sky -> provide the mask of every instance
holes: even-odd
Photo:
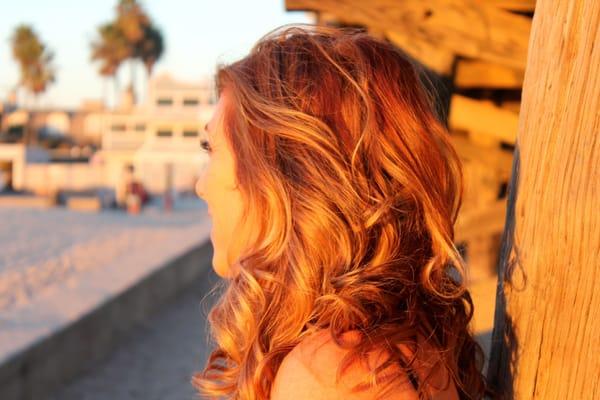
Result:
[[[176,79],[186,81],[197,81],[211,76],[217,63],[231,62],[247,53],[255,42],[268,31],[287,23],[311,23],[311,17],[304,12],[285,12],[284,0],[140,0],[142,4],[154,22],[162,31],[165,42],[165,50],[153,73],[167,72]],[[90,42],[95,38],[97,26],[114,18],[114,10],[117,0],[0,0],[0,101],[4,100],[8,92],[19,80],[19,70],[12,56],[9,40],[15,27],[22,23],[31,24],[42,40],[55,54],[54,64],[57,69],[57,80],[39,100],[38,106],[46,108],[75,108],[85,99],[102,99],[106,90],[112,94],[112,82],[107,88],[97,72],[98,66],[90,62]],[[130,81],[130,69],[127,64],[120,68],[118,76],[122,87]],[[140,66],[136,75],[136,85],[142,93],[146,74]]]

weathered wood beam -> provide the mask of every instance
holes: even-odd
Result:
[[[499,181],[507,181],[510,176],[512,161],[512,152],[503,149],[490,147],[481,147],[474,143],[468,138],[452,134],[450,139],[454,148],[463,162],[475,162],[496,173]]]
[[[321,25],[331,24],[337,22],[338,20],[337,16],[333,15],[335,14],[327,13],[320,12],[318,13],[317,14],[317,23]]]
[[[502,232],[505,223],[506,207],[506,200],[498,200],[488,206],[479,208],[461,211],[458,216],[455,226],[455,243],[465,242],[472,240],[478,237],[495,235]]]
[[[450,75],[451,73],[455,57],[455,54],[443,48],[434,46],[430,42],[416,38],[412,38],[408,35],[397,30],[384,30],[384,35],[395,45],[403,50],[414,59],[441,75]]]
[[[472,58],[476,58],[523,70],[525,65],[531,20],[526,17],[514,14],[483,2],[477,2],[473,0],[373,0],[368,2],[360,0],[286,0],[286,9],[291,10],[308,10],[333,13],[347,23],[374,26],[383,31],[396,33],[406,41],[421,41],[429,44],[434,49],[443,49],[447,53],[453,53]],[[418,58],[421,62],[427,65],[427,58]]]
[[[454,85],[460,88],[484,88],[507,89],[521,89],[523,83],[524,71],[488,62],[475,60],[459,60],[457,63],[456,72],[454,78]]]
[[[510,101],[503,101],[500,107],[504,109],[515,113],[518,114],[520,111],[521,102],[518,100],[512,100]]]
[[[597,352],[600,347],[600,211],[600,24],[600,1],[538,0],[533,21],[530,52],[525,76],[516,151],[500,263],[500,278],[488,376],[502,399],[600,399],[600,359]]]
[[[469,132],[473,141],[477,141],[482,136],[481,144],[485,141],[493,143],[499,141],[514,144],[518,125],[518,115],[510,111],[503,109],[485,101],[472,99],[461,95],[453,95],[451,99],[449,119],[449,125],[452,130],[460,130]]]
[[[370,35],[382,39],[387,39],[389,40],[411,57],[435,72],[441,75],[450,75],[454,64],[455,55],[439,47],[436,47],[425,41],[409,37],[401,32],[384,30],[378,25],[368,25],[366,27]],[[338,16],[329,12],[317,12],[316,23],[322,25],[351,24],[355,22],[345,19],[343,15]]]
[[[535,0],[475,0],[478,2],[483,3],[507,10],[514,11],[530,12],[534,11],[536,2]]]

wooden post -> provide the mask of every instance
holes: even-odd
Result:
[[[503,398],[526,399],[600,399],[600,194],[600,2],[595,0],[538,0],[534,17],[524,83],[521,111],[500,263],[500,272],[491,358],[488,376]]]

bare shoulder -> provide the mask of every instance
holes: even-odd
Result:
[[[323,358],[320,352],[315,352],[317,345],[315,338],[311,338],[302,342],[293,349],[283,360],[278,370],[273,383],[271,391],[271,400],[293,400],[291,399],[304,400],[313,399],[318,400],[330,398],[332,389],[328,383],[329,379],[324,376],[320,376],[320,372],[330,373],[329,369],[322,365],[318,366],[317,360],[311,359],[306,355],[313,352],[321,362]]]
[[[337,371],[348,351],[338,346],[327,331],[321,331],[305,339],[290,352],[284,359],[276,375],[271,392],[271,400],[332,400],[337,399],[360,400],[367,400],[374,399],[377,393],[376,387],[358,391],[352,390],[369,378],[369,368],[361,363],[353,363],[337,381]],[[380,399],[384,400],[410,400],[417,399],[416,393],[406,379],[407,385],[397,387],[393,392]],[[369,366],[376,366],[380,355],[374,354],[369,356]]]

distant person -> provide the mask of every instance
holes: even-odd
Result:
[[[124,191],[124,199],[125,203],[124,205],[127,211],[132,214],[136,214],[140,212],[142,208],[149,200],[148,194],[142,183],[135,179],[135,170],[133,165],[127,165],[125,168]]]
[[[213,268],[227,280],[226,290],[209,315],[215,347],[203,372],[194,374],[193,385],[210,398],[292,400],[355,399],[482,399],[486,386],[481,372],[483,353],[468,329],[474,306],[464,283],[464,261],[453,243],[453,225],[461,203],[461,164],[444,127],[437,119],[413,64],[392,45],[355,30],[288,27],[264,36],[246,57],[217,71],[217,85],[220,98],[202,144],[211,158],[198,185],[198,194],[206,200],[212,220]]]

